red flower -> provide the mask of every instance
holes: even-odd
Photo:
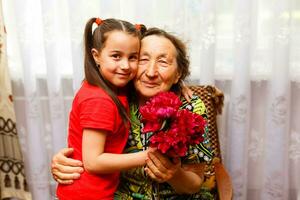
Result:
[[[188,139],[188,144],[193,145],[201,143],[204,139],[202,135],[204,134],[206,123],[205,119],[202,116],[195,113],[190,112],[189,110],[184,109],[178,111],[177,114],[176,122],[171,125],[178,127],[178,132],[182,132],[186,134],[186,136]]]
[[[186,155],[187,148],[186,144],[187,142],[187,138],[182,135],[178,134],[176,130],[175,129],[171,129],[167,131],[160,131],[156,133],[151,137],[150,142],[150,146],[153,147],[157,147],[162,153],[167,155],[171,157],[176,157],[180,156],[181,157]]]
[[[178,96],[171,92],[163,92],[158,94],[154,97],[150,99],[150,101],[140,108],[140,112],[143,117],[142,120],[144,122],[144,127],[143,132],[154,132],[160,130],[162,124],[165,119],[170,118],[176,117],[176,113],[181,105],[182,104]]]
[[[206,126],[206,122],[202,116],[191,112],[185,109],[181,110],[179,109],[182,103],[178,97],[174,93],[170,92],[163,92],[150,99],[150,101],[140,108],[140,112],[142,116],[142,120],[144,123],[143,133],[153,132],[153,133],[149,141],[151,147],[156,147],[164,154],[170,157],[180,157],[185,156],[188,149],[189,145],[193,145],[201,143],[203,140],[203,134]]]

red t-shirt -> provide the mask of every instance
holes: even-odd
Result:
[[[122,153],[128,138],[128,130],[125,126],[118,111],[117,107],[113,101],[102,88],[90,85],[85,81],[82,86],[74,98],[69,118],[69,130],[68,141],[69,147],[75,148],[72,158],[82,161],[82,137],[84,128],[88,128],[104,130],[108,132],[105,143],[104,152],[120,154]],[[85,171],[84,171],[78,180],[75,180],[73,184],[69,185],[63,185],[59,184],[57,190],[57,195],[60,200],[100,200],[113,199],[113,195],[117,188],[119,181],[119,172],[108,174],[91,174]],[[128,102],[125,93],[117,95],[119,99],[128,111]]]

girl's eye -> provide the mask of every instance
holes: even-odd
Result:
[[[129,59],[131,61],[135,61],[139,58],[136,56],[130,56]]]
[[[111,56],[115,59],[120,59],[120,55],[118,54],[114,54]]]

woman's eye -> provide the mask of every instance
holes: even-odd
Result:
[[[168,65],[167,64],[169,63],[167,61],[163,60],[159,60],[158,62],[162,64]]]
[[[140,58],[139,61],[141,63],[145,63],[150,59],[144,58]]]

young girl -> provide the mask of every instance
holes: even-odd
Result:
[[[92,18],[87,23],[85,29],[85,59],[84,63],[85,73],[85,79],[82,86],[74,98],[69,118],[69,130],[68,141],[69,147],[74,148],[73,158],[83,161],[85,171],[83,173],[80,178],[70,185],[59,185],[57,189],[57,195],[60,200],[92,200],[113,199],[113,195],[118,185],[119,179],[119,171],[137,167],[145,164],[148,152],[154,150],[149,150],[136,153],[122,154],[123,149],[125,146],[128,136],[129,121],[127,116],[128,104],[126,97],[126,86],[128,82],[134,78],[137,68],[140,45],[140,33],[135,26],[128,22],[114,19],[110,19],[102,20],[98,18]],[[95,23],[97,27],[93,32],[92,28]]]

